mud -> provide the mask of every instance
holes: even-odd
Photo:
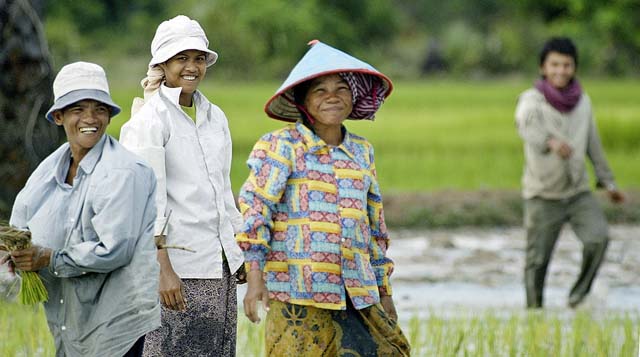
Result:
[[[474,228],[449,230],[400,230],[391,232],[393,240],[388,253],[396,265],[392,281],[394,289],[394,298],[399,309],[421,312],[432,310],[473,309],[521,309],[525,304],[523,277],[525,237],[522,228],[494,229],[483,229]],[[611,238],[606,259],[601,268],[589,296],[580,308],[603,310],[637,310],[640,305],[640,226],[611,226],[610,231]],[[581,262],[581,244],[571,229],[565,226],[557,243],[548,272],[545,293],[545,307],[552,309],[565,309],[568,292],[578,274]]]

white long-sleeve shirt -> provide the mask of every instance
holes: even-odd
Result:
[[[525,165],[522,181],[524,198],[540,197],[547,199],[562,199],[570,197],[578,193],[590,190],[586,162],[587,157],[592,161],[599,187],[609,187],[615,184],[613,175],[606,160],[597,130],[589,96],[585,92],[573,111],[561,113],[549,104],[542,93],[533,87],[520,95],[515,114],[517,129],[524,143]],[[547,140],[552,137],[567,142],[573,149],[572,157],[564,160],[547,148]]]
[[[196,107],[196,119],[195,123],[179,106],[180,88],[169,88],[162,85],[159,91],[149,99],[141,109],[121,129],[120,142],[130,150],[144,158],[152,166],[158,181],[156,201],[158,212],[155,228],[158,235],[165,224],[167,215],[172,211],[167,228],[167,244],[183,246],[193,249],[196,253],[173,249],[168,252],[174,270],[182,278],[210,279],[222,277],[223,249],[232,272],[236,271],[243,262],[243,255],[234,238],[234,233],[241,229],[242,217],[236,207],[229,178],[232,152],[232,144],[226,116],[219,107],[209,102],[203,94],[196,92],[193,99]]]

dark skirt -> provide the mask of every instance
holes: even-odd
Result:
[[[410,356],[410,347],[408,341],[397,323],[389,318],[379,303],[375,305],[359,310],[354,309],[349,303],[347,310],[338,311],[286,303],[270,300],[270,308],[266,320],[266,346],[267,356]]]
[[[144,355],[149,357],[166,356],[174,357],[179,356],[235,356],[236,350],[237,306],[237,298],[235,278],[231,275],[226,263],[222,279],[183,279],[187,303],[187,311],[182,313],[162,307],[162,324],[160,328],[146,335]]]

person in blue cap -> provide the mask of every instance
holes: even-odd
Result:
[[[243,301],[245,314],[253,322],[259,322],[258,301],[266,308],[266,355],[391,355],[398,356],[409,355],[410,347],[398,324],[389,278],[393,270],[393,262],[386,255],[389,239],[384,218],[381,194],[376,174],[373,147],[367,140],[349,132],[343,124],[346,119],[371,119],[392,89],[392,83],[387,77],[368,64],[318,41],[311,41],[311,47],[264,108],[269,117],[293,123],[285,127],[264,135],[255,145],[248,160],[250,173],[241,190],[239,201],[245,224],[236,238],[244,254],[249,286]]]
[[[94,63],[76,62],[63,66],[52,84],[55,100],[45,117],[51,122],[64,128],[68,140],[38,166],[16,198],[10,220],[10,226],[31,232],[32,244],[30,248],[12,252],[0,261],[2,265],[11,257],[10,269],[38,272],[48,292],[48,300],[44,304],[48,325],[55,344],[56,356],[141,356],[146,334],[160,327],[160,306],[157,295],[159,267],[155,259],[157,250],[154,241],[156,177],[149,166],[106,133],[107,126],[120,109],[111,99],[106,75],[102,67]]]

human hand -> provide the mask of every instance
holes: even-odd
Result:
[[[245,314],[251,322],[259,323],[260,319],[258,313],[257,301],[261,301],[264,309],[269,312],[269,304],[268,291],[262,276],[262,271],[254,270],[247,273],[247,280],[248,284],[247,291],[243,300],[243,306]]]
[[[239,269],[238,269],[234,275],[236,280],[236,284],[240,285],[243,284],[247,283],[247,275],[244,264],[242,264]]]
[[[384,295],[380,297],[380,302],[384,310],[393,321],[397,321],[398,317],[392,297],[389,295]]]
[[[0,266],[4,265],[6,262],[8,267],[8,272],[13,275],[15,275],[15,265],[11,259],[11,255],[8,253],[1,257],[0,260]]]
[[[550,149],[554,152],[558,154],[562,159],[567,159],[571,157],[573,152],[573,148],[567,143],[561,140],[552,137],[552,138],[548,139],[547,144]]]
[[[623,194],[619,191],[616,189],[610,189],[612,190],[607,190],[607,194],[610,200],[614,203],[619,204],[623,202],[624,202],[625,198]]]
[[[159,294],[162,305],[169,309],[184,312],[187,308],[187,302],[185,297],[183,283],[177,274],[171,269],[161,269],[159,284]]]
[[[37,271],[49,265],[52,252],[51,248],[47,248],[36,245],[32,245],[31,247],[21,250],[11,251],[10,254],[15,268],[22,271]]]

